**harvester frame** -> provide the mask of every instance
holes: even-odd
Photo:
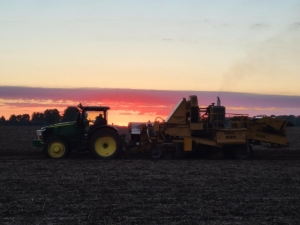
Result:
[[[286,128],[286,121],[269,117],[265,117],[258,120],[253,120],[246,114],[225,114],[225,106],[221,106],[219,96],[217,102],[217,106],[213,103],[207,107],[203,108],[199,107],[197,96],[191,95],[188,100],[184,98],[180,100],[167,119],[161,122],[157,119],[152,123],[129,123],[129,130],[131,134],[131,139],[137,142],[138,148],[142,151],[152,151],[152,158],[160,158],[166,152],[169,158],[170,152],[174,156],[180,156],[184,153],[200,151],[207,148],[217,148],[222,149],[223,154],[226,158],[245,159],[251,159],[253,155],[252,144],[257,144],[269,143],[275,146],[288,146],[289,144],[286,135],[285,126]],[[140,133],[137,135],[137,126],[140,126]],[[132,133],[132,126],[135,126],[135,133]],[[149,137],[147,141],[145,137]]]

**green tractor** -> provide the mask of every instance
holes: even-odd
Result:
[[[89,106],[83,107],[80,103],[77,107],[77,117],[76,121],[55,124],[44,127],[37,131],[38,139],[32,142],[33,146],[40,148],[42,148],[45,155],[50,158],[59,159],[67,157],[72,150],[81,151],[89,151],[95,158],[106,159],[111,159],[116,157],[121,152],[121,139],[116,128],[107,124],[108,113],[107,111],[111,108],[104,106]]]

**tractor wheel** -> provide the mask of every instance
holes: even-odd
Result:
[[[249,147],[249,152],[248,149],[247,145],[239,145],[237,146],[236,146],[233,153],[234,159],[241,160],[248,160],[252,159],[253,155],[253,150],[250,144]]]
[[[43,149],[44,153],[48,158],[59,159],[66,158],[70,152],[70,148],[69,144],[64,138],[60,137],[50,137],[46,142],[46,144],[44,148]]]
[[[112,159],[116,157],[119,154],[121,145],[121,139],[117,132],[113,130],[109,129],[103,129],[96,131],[90,138],[88,147],[90,152],[95,158],[106,159]]]

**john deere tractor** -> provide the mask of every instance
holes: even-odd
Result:
[[[36,147],[42,148],[45,155],[51,158],[58,159],[67,157],[72,150],[81,151],[89,151],[95,158],[110,159],[115,157],[119,154],[121,147],[121,140],[116,128],[107,124],[108,113],[109,107],[105,106],[89,106],[83,107],[80,103],[77,108],[77,117],[76,121],[70,122],[60,123],[44,127],[37,131],[38,139],[33,141],[33,145]]]

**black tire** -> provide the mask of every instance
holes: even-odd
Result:
[[[157,159],[161,158],[162,154],[162,151],[159,149],[153,149],[151,152],[151,156],[153,159]]]
[[[253,150],[251,145],[248,145],[249,147],[249,151],[247,145],[246,145],[239,145],[234,148],[234,152],[233,153],[234,159],[239,160],[249,160],[253,158]]]
[[[117,157],[121,151],[121,139],[117,131],[115,131],[111,129],[104,128],[94,132],[88,142],[88,148],[93,157],[100,159],[106,159],[104,160],[112,159]]]
[[[47,158],[58,159],[66,158],[69,155],[70,151],[70,146],[67,140],[65,140],[65,138],[57,136],[53,137],[48,138],[44,147],[43,150],[44,153]]]

